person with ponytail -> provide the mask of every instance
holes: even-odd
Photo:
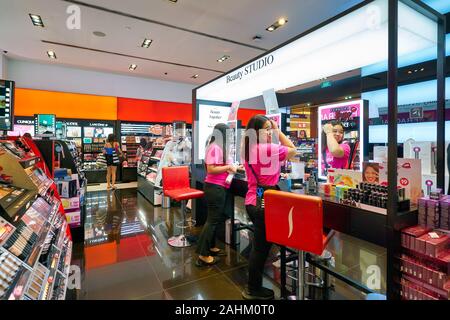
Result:
[[[226,217],[226,208],[230,208],[229,203],[231,200],[230,186],[226,181],[229,173],[236,173],[237,167],[233,165],[229,155],[230,147],[230,140],[228,135],[232,132],[226,124],[220,123],[215,126],[212,134],[207,145],[205,157],[206,175],[204,187],[205,196],[207,203],[207,219],[200,235],[196,251],[199,256],[196,262],[196,266],[201,267],[208,266],[216,264],[219,260],[218,256],[224,255],[224,251],[216,247],[216,232],[219,225],[225,221]]]

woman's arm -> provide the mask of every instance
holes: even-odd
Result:
[[[288,148],[287,160],[288,159],[289,160],[295,157],[297,153],[296,147],[295,146],[292,141],[288,138],[286,136],[278,127],[276,122],[272,120],[271,119],[272,126],[274,129],[276,134],[278,135],[280,143],[284,146]]]
[[[221,174],[227,172],[232,173],[236,173],[237,169],[235,166],[231,165],[207,165],[207,172],[210,174]]]
[[[333,126],[330,124],[326,124],[323,129],[326,135],[327,141],[327,145],[328,149],[333,156],[337,158],[343,158],[345,154],[343,149],[334,137],[333,132]]]

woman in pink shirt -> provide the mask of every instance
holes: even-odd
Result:
[[[326,140],[325,159],[326,168],[331,167],[337,169],[347,169],[350,155],[350,146],[346,143],[344,143],[344,128],[342,122],[335,122],[326,124],[323,128],[323,131],[326,136]]]
[[[224,255],[223,251],[216,247],[215,243],[217,226],[226,219],[225,210],[229,207],[229,203],[231,199],[231,194],[229,190],[230,185],[226,181],[229,173],[236,173],[237,167],[232,164],[229,158],[229,144],[230,140],[228,136],[230,129],[227,125],[222,123],[216,125],[207,147],[206,151],[205,160],[207,174],[205,180],[204,190],[208,208],[207,219],[200,235],[196,251],[199,256],[196,262],[197,267],[212,265],[218,262],[217,255]]]
[[[247,287],[242,293],[243,299],[254,300],[266,300],[273,299],[274,295],[273,290],[263,287],[262,282],[264,266],[271,248],[272,244],[266,240],[264,211],[256,206],[257,202],[257,198],[256,191],[258,182],[261,185],[275,186],[279,182],[282,163],[286,160],[294,157],[296,153],[296,149],[294,145],[278,128],[276,122],[269,120],[266,116],[258,115],[251,118],[248,123],[246,130],[243,149],[245,168],[248,185],[248,190],[245,200],[246,210],[253,224],[254,228],[252,246],[249,261],[248,283]],[[278,141],[281,143],[274,143]]]

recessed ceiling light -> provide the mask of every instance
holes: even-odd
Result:
[[[279,28],[280,27],[285,25],[288,21],[287,19],[282,17],[283,18],[280,18],[274,23],[270,26],[265,29],[270,32],[271,32]]]
[[[197,74],[195,75],[194,75],[190,78],[196,79],[200,76]]]
[[[149,39],[146,38],[143,42],[141,46],[144,48],[150,48],[148,47],[152,44],[153,40]]]
[[[420,71],[422,72],[426,69],[423,68],[421,68]]]
[[[39,15],[33,14],[29,14],[30,17],[34,26],[43,27],[44,27],[44,25],[42,19]]]
[[[168,1],[173,3],[177,3],[178,0],[168,0]]]
[[[53,59],[57,59],[55,52],[51,50],[47,51],[47,54],[49,58]]]
[[[222,56],[219,60],[218,58],[217,62],[221,63],[224,62],[224,61],[229,59],[231,57],[227,55]]]
[[[130,71],[132,71],[136,70],[137,66],[136,64],[131,64],[129,68]]]
[[[409,69],[408,74],[412,74],[412,71],[410,70]]]
[[[98,37],[105,37],[106,35],[106,34],[100,31],[94,31],[93,34]]]

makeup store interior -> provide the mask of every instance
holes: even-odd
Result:
[[[450,26],[445,22],[450,12],[450,0],[366,0],[270,1],[148,0],[117,1],[0,0],[0,283],[0,300],[450,300],[450,101]]]

